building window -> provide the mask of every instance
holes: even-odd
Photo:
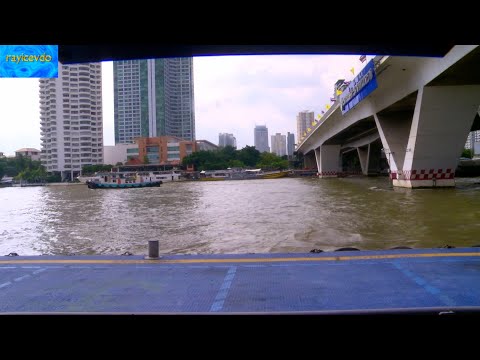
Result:
[[[149,153],[157,153],[158,155],[159,150],[159,146],[147,146],[146,148],[146,152]]]

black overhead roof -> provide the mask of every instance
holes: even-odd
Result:
[[[442,57],[455,45],[445,40],[445,43],[421,45],[372,44],[366,45],[247,45],[189,45],[150,43],[136,44],[106,44],[78,45],[59,45],[59,61],[66,64],[72,63],[104,61],[172,57],[232,55],[259,55],[302,54],[342,54],[416,56],[429,56]]]

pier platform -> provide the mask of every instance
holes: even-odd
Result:
[[[150,261],[143,256],[0,256],[0,314],[259,314],[339,314],[432,312],[442,314],[465,311],[470,312],[480,311],[480,248],[404,249],[377,251],[338,251],[315,253],[208,255],[166,255]]]

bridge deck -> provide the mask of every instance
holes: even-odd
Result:
[[[146,260],[140,256],[76,256],[0,257],[0,313],[169,313],[308,313],[341,312],[373,310],[380,311],[422,309],[475,309],[480,306],[480,248],[453,249],[391,250],[385,251],[352,251],[298,254],[200,255],[165,256],[158,260]]]

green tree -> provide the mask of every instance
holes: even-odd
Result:
[[[470,160],[473,156],[473,153],[471,149],[466,149],[464,148],[462,152],[461,157],[470,158]]]
[[[257,164],[257,167],[268,170],[279,170],[288,169],[288,160],[285,160],[275,154],[266,152],[265,152],[260,155],[260,160]]]
[[[24,180],[29,181],[45,181],[47,174],[45,168],[42,166],[40,161],[34,161],[27,157],[20,155],[12,158],[8,158],[0,159],[0,179],[4,176],[10,176],[15,178]]]
[[[232,146],[231,145],[227,145],[219,150],[220,155],[223,159],[227,161],[234,160],[237,158],[237,153],[236,149]]]
[[[253,146],[247,146],[238,151],[237,155],[237,159],[241,161],[245,164],[245,166],[251,167],[255,167],[258,162],[260,161],[260,152]]]
[[[149,164],[149,160],[147,155],[144,155],[143,159],[143,163],[145,164]]]
[[[193,165],[197,171],[206,170],[218,170],[225,169],[229,167],[255,167],[260,160],[260,152],[253,147],[247,146],[240,150],[236,150],[231,146],[226,146],[226,147],[213,151],[197,151],[183,158],[182,162],[182,166]]]
[[[5,160],[0,158],[0,179],[3,178],[3,177],[5,174],[6,161],[3,161]]]
[[[61,174],[59,172],[55,172],[47,175],[46,181],[50,183],[53,182],[61,182]]]
[[[293,167],[296,169],[303,169],[304,167],[304,157],[302,153],[297,153],[299,152],[294,151],[293,158]]]
[[[242,161],[234,159],[235,160],[230,160],[228,163],[228,167],[235,168],[244,168],[245,166],[245,165]]]
[[[19,173],[15,178],[17,180],[23,180],[29,182],[45,182],[47,178],[47,174],[43,166],[32,168],[27,168]]]

